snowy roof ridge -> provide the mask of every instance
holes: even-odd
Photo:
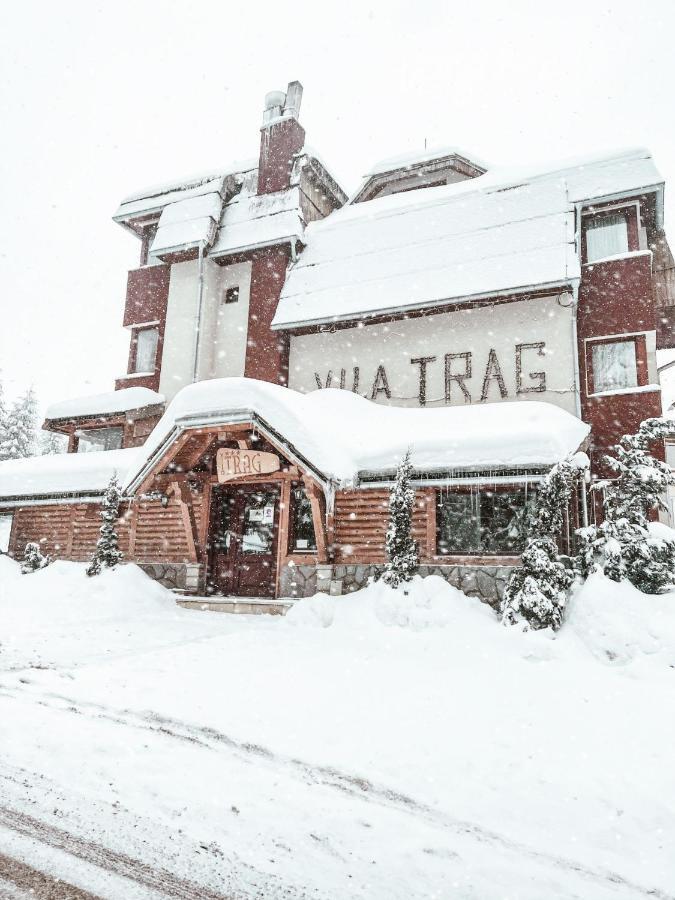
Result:
[[[398,154],[378,160],[362,177],[368,179],[373,176],[383,174],[405,168],[412,168],[422,164],[455,156],[469,162],[478,167],[488,170],[489,164],[475,155],[466,152],[460,147],[439,145],[418,151],[410,151],[406,153]]]
[[[229,175],[245,173],[257,169],[258,160],[252,158],[247,160],[233,161],[227,166],[208,172],[198,174],[164,183],[152,185],[129,194],[122,199],[120,205],[143,199],[158,197],[179,190],[185,190],[201,186],[215,180],[223,178]]]

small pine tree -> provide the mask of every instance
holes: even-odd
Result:
[[[649,527],[651,512],[664,508],[663,497],[669,486],[675,484],[675,476],[667,464],[653,456],[651,448],[655,442],[675,433],[675,421],[663,418],[652,418],[643,421],[634,435],[624,435],[614,449],[614,456],[605,456],[605,463],[617,473],[616,480],[599,482],[596,488],[604,490],[604,522],[579,530],[580,546],[578,569],[584,577],[597,568],[602,569],[607,577],[617,582],[627,578],[636,588],[646,593],[659,593],[671,586],[675,580],[675,538],[652,534]]]
[[[106,490],[102,503],[101,510],[102,524],[100,530],[100,535],[90,564],[86,571],[87,575],[91,576],[98,575],[103,567],[111,568],[117,565],[122,559],[116,527],[119,516],[119,507],[121,499],[121,491],[116,475],[113,475]]]
[[[586,457],[580,453],[555,465],[546,477],[537,495],[535,511],[532,517],[528,542],[521,556],[521,565],[513,571],[506,586],[501,605],[502,622],[508,626],[524,620],[530,628],[538,629],[549,627],[557,629],[562,623],[568,592],[574,577],[572,572],[561,562],[556,541],[563,528],[565,511],[568,507],[574,486],[587,463]]]
[[[410,450],[408,450],[397,469],[396,479],[390,493],[389,504],[389,523],[386,534],[385,546],[387,561],[382,577],[383,582],[396,589],[401,583],[409,582],[418,570],[419,562],[417,546],[411,537],[414,491],[410,485],[412,469],[410,458]]]
[[[19,399],[13,404],[11,409],[4,417],[4,426],[0,440],[0,460],[18,459],[33,456],[35,451],[37,408],[37,403],[34,391],[31,386],[24,396]]]
[[[24,555],[21,566],[21,570],[22,574],[28,574],[34,572],[47,566],[51,561],[50,557],[42,554],[39,544],[34,542],[30,542],[25,545]]]

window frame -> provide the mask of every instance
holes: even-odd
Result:
[[[0,544],[0,556],[9,554],[9,551],[12,545],[12,531],[14,526],[15,514],[12,510],[0,510],[0,519],[10,519],[9,529],[7,537],[7,546],[5,550]]]
[[[587,397],[598,396],[609,396],[619,393],[625,393],[638,392],[649,384],[648,358],[646,340],[646,332],[632,333],[585,338],[585,358],[586,370],[585,374],[586,392]],[[635,386],[603,390],[596,390],[593,368],[593,347],[600,344],[613,344],[631,342],[635,347],[637,382]]]
[[[444,496],[451,494],[464,495],[477,494],[522,494],[525,501],[538,490],[539,482],[534,480],[529,483],[527,490],[525,484],[513,483],[507,483],[495,485],[477,485],[473,487],[462,485],[450,488],[436,488],[434,502],[435,528],[434,560],[445,560],[475,558],[498,559],[519,557],[524,547],[497,550],[483,549],[454,549],[445,553],[441,549],[441,535],[442,523],[441,506]]]
[[[587,235],[587,223],[591,220],[596,221],[619,214],[625,216],[627,227],[627,242],[628,246],[625,254],[617,254],[616,258],[640,251],[639,201],[624,203],[591,208],[582,212],[581,217],[581,250],[582,264],[591,266],[602,263],[603,257],[589,262],[588,256]]]
[[[288,521],[288,545],[287,550],[290,555],[301,554],[317,555],[318,550],[318,546],[312,508],[310,499],[305,487],[301,483],[293,482],[290,489],[290,505]],[[314,547],[298,548],[296,545],[297,536],[296,521],[296,511],[297,501],[294,493],[299,490],[303,492],[307,501],[310,505],[310,509],[312,516],[312,528],[314,532]]]
[[[134,375],[154,375],[157,370],[157,362],[159,353],[160,341],[160,332],[159,323],[139,325],[132,328],[132,360],[131,371],[127,374]],[[153,364],[152,369],[147,369],[139,370],[138,365],[139,335],[144,332],[154,332],[156,335]]]
[[[105,448],[85,450],[81,450],[81,439],[88,433],[100,431],[116,431],[120,433],[120,441],[119,446],[111,449],[124,449],[125,430],[123,424],[110,424],[93,427],[75,429],[74,434],[76,445],[74,451],[76,454],[83,453],[105,452]]]

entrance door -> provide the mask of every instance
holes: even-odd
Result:
[[[224,487],[215,489],[212,496],[211,544],[208,586],[209,593],[237,596],[258,597],[274,597],[276,576],[279,489],[266,485],[256,486],[243,485],[239,487]]]

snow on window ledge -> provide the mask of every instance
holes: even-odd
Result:
[[[660,392],[662,387],[658,384],[650,384],[628,388],[620,388],[592,393],[588,395],[589,398],[594,397],[600,397],[613,396],[627,394],[634,394],[654,392]]]
[[[153,370],[148,372],[138,372],[130,373],[120,376],[118,380],[126,380],[136,378],[152,377],[156,374]]]
[[[594,260],[583,264],[584,268],[591,267],[599,264],[633,258],[644,256],[652,256],[652,251],[646,248],[645,250],[629,251],[600,258]]]

